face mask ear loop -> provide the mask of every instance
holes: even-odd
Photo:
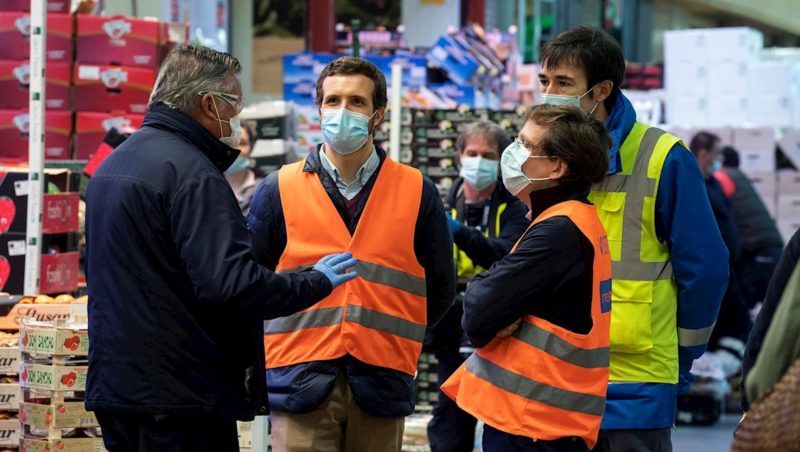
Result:
[[[220,130],[220,134],[223,139],[225,137],[223,129],[221,125],[223,121],[222,122],[213,94],[212,97],[212,103],[216,112],[217,116],[218,123]]]
[[[595,105],[589,113],[589,115],[593,115],[600,102],[601,101],[597,101]]]

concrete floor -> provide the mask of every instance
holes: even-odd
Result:
[[[731,414],[723,416],[721,420],[716,425],[708,427],[693,427],[681,426],[677,427],[672,436],[674,452],[729,452],[733,439],[733,432],[740,418],[739,415]]]

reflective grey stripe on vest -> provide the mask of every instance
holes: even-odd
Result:
[[[597,368],[608,367],[610,358],[608,347],[599,348],[590,350],[577,347],[557,336],[549,332],[527,322],[523,321],[521,325],[512,336],[559,359],[574,365],[586,368]]]
[[[365,327],[385,332],[421,343],[423,341],[426,328],[426,325],[416,323],[397,317],[360,306],[352,305],[347,305],[347,321],[360,324]]]
[[[323,308],[307,311],[297,313],[290,316],[264,321],[264,331],[265,335],[290,333],[301,329],[333,326],[342,322],[343,314],[343,307],[336,307],[332,308]]]
[[[621,253],[620,260],[612,262],[612,275],[614,279],[627,280],[650,281],[672,279],[673,275],[671,262],[641,262],[642,222],[644,207],[644,197],[656,197],[656,180],[647,176],[650,161],[659,140],[666,132],[656,128],[650,127],[646,131],[640,144],[633,170],[631,175],[616,174],[607,177],[601,182],[593,186],[594,190],[609,192],[626,192],[622,229]]]
[[[688,347],[707,344],[715,325],[712,325],[708,327],[697,329],[678,328],[678,342],[680,346]]]
[[[364,261],[358,260],[354,268],[359,277],[367,281],[391,287],[405,291],[413,295],[422,297],[426,297],[427,288],[425,279],[395,269]],[[281,273],[299,272],[313,267],[313,265],[303,265],[279,271]]]
[[[527,399],[542,403],[565,410],[597,416],[603,416],[605,407],[605,397],[575,392],[551,386],[528,378],[519,374],[506,370],[474,353],[466,360],[466,367],[469,372],[499,388]]]

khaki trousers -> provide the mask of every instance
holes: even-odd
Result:
[[[343,371],[336,379],[333,390],[326,400],[316,410],[306,413],[272,412],[270,416],[272,425],[272,447],[274,452],[400,452],[405,421],[403,417],[396,418],[376,417],[364,413],[355,402]]]

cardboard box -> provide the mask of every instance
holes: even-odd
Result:
[[[4,383],[0,385],[0,410],[9,411],[17,411],[23,399],[19,383]],[[17,373],[18,371],[18,363],[17,365]]]
[[[708,40],[704,30],[696,29],[687,29],[685,30],[669,30],[664,32],[664,58],[666,71],[671,66],[678,63],[693,64],[706,64],[708,61]]]
[[[757,173],[774,172],[776,168],[775,143],[774,129],[767,127],[760,128],[740,128],[734,129],[733,136],[733,147],[739,151],[740,155],[740,166],[741,170],[748,174]]]
[[[59,391],[81,391],[85,390],[87,366],[69,366],[53,364],[41,364],[23,363],[21,366],[20,385],[24,388],[29,388]]]
[[[796,220],[800,219],[800,195],[778,195],[778,220]]]
[[[780,195],[800,195],[800,172],[793,170],[780,170],[777,175],[777,182],[778,186],[777,191]]]
[[[24,11],[29,12],[31,4],[30,0],[4,0],[0,2],[0,11]],[[46,6],[48,13],[69,13],[70,5],[70,0],[46,0]]]
[[[795,168],[800,168],[800,132],[794,129],[783,129],[783,135],[778,142],[778,145],[784,156],[788,158]],[[800,120],[800,98],[798,98],[796,114]]]
[[[310,81],[315,83],[324,67],[330,62],[337,58],[340,55],[321,53],[301,53],[297,54],[288,54],[283,56],[283,82],[291,84]]]
[[[0,347],[0,375],[15,375],[19,373],[19,363],[21,355],[19,347]],[[0,406],[0,411],[5,409]],[[4,402],[0,399],[0,405]],[[1,383],[0,387],[2,387]]]
[[[716,28],[703,30],[707,43],[707,53],[708,61],[714,64],[727,61],[742,61],[749,62],[758,60],[760,52],[763,48],[763,35],[758,31],[754,29],[745,27],[727,27],[725,28]]]
[[[760,96],[753,102],[749,102],[748,109],[749,122],[756,125],[775,127],[791,127],[794,119],[794,108],[793,99],[788,96],[765,96]]]
[[[78,160],[88,160],[92,156],[99,146],[110,129],[115,128],[120,131],[124,129],[133,128],[137,129],[141,127],[144,119],[144,115],[133,114],[122,112],[105,113],[97,112],[77,112],[76,117],[75,150],[75,158]]]
[[[70,318],[71,308],[71,304],[14,304],[7,312],[3,312],[0,316],[0,329],[7,330],[17,330],[23,318],[31,318],[40,321],[53,321],[61,319],[66,320]]]
[[[18,419],[8,419],[4,420],[0,420],[0,447],[15,447],[19,446],[21,433],[21,426]]]
[[[709,95],[713,98],[719,96],[746,96],[752,92],[748,90],[749,76],[749,63],[741,61],[725,61],[707,67]]]
[[[24,170],[0,172],[0,234],[9,232],[16,233],[26,233],[28,181],[28,172]],[[79,193],[52,194],[43,195],[45,215],[43,217],[43,233],[48,234],[74,232],[78,232],[78,213]],[[47,183],[51,181],[54,171],[50,170],[46,172]]]
[[[237,421],[237,425],[239,445],[240,448],[252,448],[252,422],[245,422]]]
[[[46,294],[52,294],[70,292],[76,291],[78,285],[79,263],[79,252],[65,252],[56,254],[48,253],[42,255],[41,265],[40,292]]]
[[[794,219],[784,220],[779,218],[776,223],[784,242],[784,243],[788,243],[792,237],[800,228],[800,219]]]
[[[777,175],[773,172],[767,172],[761,173],[755,172],[757,173],[749,173],[747,176],[756,191],[764,198],[773,198],[777,192]]]
[[[24,290],[24,278],[26,258],[26,238],[24,233],[8,233],[0,235],[0,289],[6,292],[14,294],[22,294]],[[79,256],[78,252],[64,252],[66,253],[46,254],[42,255],[41,262],[40,289],[41,293],[52,294],[77,291],[78,277],[78,266]]]
[[[48,194],[43,196],[43,234],[54,234],[75,232],[79,232],[79,208],[80,194],[76,192],[72,193]]]
[[[671,66],[667,66],[665,72],[665,88],[668,93],[670,98],[677,96],[697,96],[704,97],[709,95],[709,68],[705,62],[701,64],[682,62],[677,62]]]
[[[798,70],[797,65],[784,61],[757,61],[749,64],[747,93],[759,99],[763,96],[790,97],[796,94],[799,86],[798,79]]]
[[[19,420],[22,424],[31,426],[37,429],[58,428],[74,428],[95,427],[99,425],[94,413],[86,411],[83,400],[78,402],[65,402],[53,404],[54,405],[23,402],[20,408]]]
[[[751,110],[749,108],[751,103],[747,97],[740,95],[720,95],[718,96],[712,96],[708,104],[708,120],[707,124],[711,127],[732,127],[741,125],[747,123],[750,119]]]
[[[28,141],[29,119],[28,109],[24,110],[0,110],[0,160],[27,162],[29,145]],[[62,160],[69,159],[71,155],[70,137],[72,132],[72,114],[68,111],[47,111],[45,121],[45,159],[50,160]]]
[[[135,66],[149,68],[155,68],[158,62],[159,50],[159,23],[153,20],[139,19],[122,16],[104,16],[78,15],[76,33],[76,62],[83,64]]]
[[[78,329],[54,326],[54,322],[23,322],[20,326],[20,340],[21,350],[26,353],[33,354],[74,356],[88,355],[89,338],[86,329]]]
[[[19,60],[28,60],[30,56],[30,17],[28,13],[16,12],[0,12],[0,42],[4,42],[0,49],[0,59]],[[72,16],[65,14],[47,14],[46,58],[49,72],[49,64],[54,63],[70,64],[73,59],[73,48],[72,44],[73,28],[73,21]],[[3,0],[0,4],[4,3],[8,0]]]
[[[708,125],[709,107],[709,100],[703,96],[678,96],[670,99],[666,104],[667,118],[667,123],[680,127],[704,127]]]
[[[29,86],[30,78],[30,67],[28,61],[22,61],[0,60],[0,90],[3,94],[0,98],[0,109],[28,109],[30,94]],[[64,63],[47,63],[45,105],[48,110],[70,110],[70,102],[71,66]]]
[[[102,112],[123,111],[139,114],[145,114],[156,75],[155,70],[146,68],[90,65],[81,64],[77,66],[73,75],[74,85],[74,107],[76,111],[89,111]]]
[[[103,442],[102,438],[74,438],[58,439],[32,438],[23,438],[21,444],[26,452],[48,452],[52,451],[65,452],[105,452],[106,450],[103,446]]]

